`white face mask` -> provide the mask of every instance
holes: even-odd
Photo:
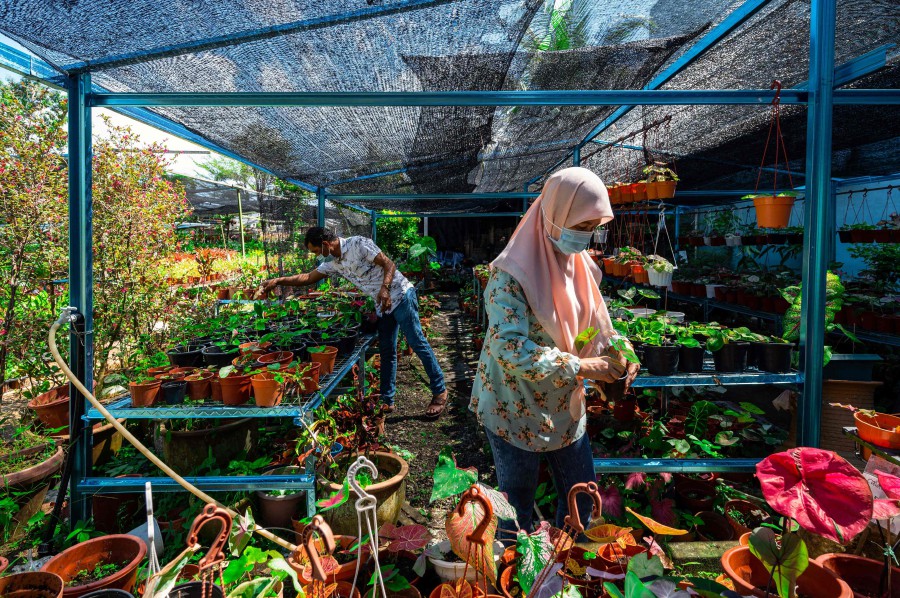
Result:
[[[548,237],[553,243],[557,250],[566,255],[571,255],[579,253],[587,249],[593,236],[593,231],[582,231],[561,227],[552,222],[544,216],[545,221],[552,227],[560,230],[559,239],[555,239],[548,233]]]

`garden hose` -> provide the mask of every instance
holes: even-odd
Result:
[[[206,503],[214,505],[224,509],[234,518],[239,518],[240,514],[221,504],[213,498],[191,484],[172,469],[148,449],[136,438],[114,417],[107,410],[77,378],[64,361],[58,350],[55,339],[57,331],[63,324],[71,322],[76,309],[68,306],[63,310],[59,319],[51,326],[48,338],[49,349],[54,360],[68,379],[78,390],[104,417],[121,434],[141,453],[168,476],[185,489]],[[296,546],[261,527],[254,525],[253,532],[292,552],[296,550]]]

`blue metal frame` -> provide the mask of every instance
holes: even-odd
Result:
[[[535,198],[540,194],[527,192],[525,193],[469,193],[419,194],[414,195],[408,194],[326,194],[327,199],[340,202],[393,201],[433,199],[450,200],[498,200],[528,198]]]
[[[322,186],[316,189],[317,199],[317,226],[321,227],[325,227],[325,190]]]
[[[832,110],[832,96],[834,92],[834,55],[836,0],[813,0],[811,6],[810,33],[810,65],[806,163],[807,175],[801,290],[803,296],[800,326],[800,364],[805,376],[803,392],[797,408],[799,445],[817,447],[820,439],[822,378],[824,353],[826,281],[828,234],[834,235],[833,198],[831,186]]]
[[[80,62],[62,66],[63,71],[72,74],[88,71],[96,71],[119,67],[169,57],[199,52],[287,35],[392,15],[405,12],[438,6],[458,0],[407,0],[384,6],[371,6],[344,13],[312,18],[266,27],[177,44],[139,52],[133,52],[106,57],[102,59]]]
[[[92,142],[91,111],[86,100],[91,83],[90,74],[72,76],[68,82],[68,110],[69,132],[68,143],[69,165],[69,305],[78,309],[77,320],[70,328],[70,360],[73,371],[81,383],[88,388],[93,388],[93,366],[94,360],[93,337],[92,176]],[[90,474],[91,466],[92,429],[84,424],[81,418],[85,408],[85,399],[70,382],[70,434],[73,444],[69,457],[73,474],[70,481],[71,511],[73,518],[86,520],[91,506],[78,489],[79,478]]]
[[[649,473],[671,472],[686,473],[719,472],[750,473],[755,472],[756,465],[760,459],[744,458],[698,459],[691,458],[679,459],[670,458],[662,459],[627,458],[594,458],[594,470],[599,474],[642,472]]]

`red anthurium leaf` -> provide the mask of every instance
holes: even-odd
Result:
[[[757,475],[765,498],[772,508],[783,515],[793,518],[806,530],[840,543],[848,542],[865,528],[872,517],[873,499],[870,488],[862,474],[852,465],[834,452],[808,447],[802,447],[771,455],[757,465]]]
[[[888,498],[895,499],[900,499],[900,477],[878,470],[875,471],[878,478],[880,486]]]
[[[395,527],[393,531],[394,534],[388,548],[390,552],[408,551],[413,552],[421,549],[425,547],[431,539],[431,535],[426,527],[422,525],[404,525],[399,527]]]
[[[892,499],[874,499],[872,518],[878,520],[890,519],[896,516],[900,515],[900,500]]]

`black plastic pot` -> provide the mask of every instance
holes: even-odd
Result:
[[[680,346],[680,352],[678,366],[678,371],[686,373],[698,373],[702,372],[703,366],[703,362],[705,351],[704,347],[694,347]]]
[[[203,360],[202,349],[207,345],[197,344],[190,344],[188,345],[179,345],[167,351],[167,355],[170,362],[173,366],[180,367],[199,367],[203,365]]]
[[[213,584],[211,585],[201,581],[197,581],[178,585],[173,588],[169,593],[169,598],[224,598],[224,591],[220,586]]]
[[[761,347],[768,343],[751,342],[747,352],[747,357],[746,366],[749,368],[757,368],[759,364],[759,355],[761,351]]]
[[[123,590],[107,588],[95,591],[82,595],[81,598],[133,598],[133,594]]]
[[[749,343],[727,343],[718,350],[713,352],[713,356],[716,370],[725,373],[734,373],[743,372],[746,368],[747,355],[750,345]]]
[[[645,346],[643,342],[639,341],[632,341],[633,352],[634,352],[640,362],[644,362],[644,348]]]
[[[337,347],[339,355],[343,356],[351,354],[355,347],[358,334],[355,332],[342,333],[338,339],[337,337],[330,339],[332,346]]]
[[[678,368],[680,352],[680,347],[673,345],[660,346],[644,345],[644,358],[642,362],[647,368],[650,374],[656,376],[669,376],[674,375]]]
[[[236,346],[233,350],[226,352],[221,348],[217,346],[210,346],[203,349],[202,352],[203,359],[206,365],[220,367],[231,365],[232,361],[239,355],[239,350]]]
[[[792,343],[761,343],[756,348],[758,360],[758,366],[760,370],[772,373],[789,373],[791,370],[791,355],[795,345]]]
[[[185,395],[187,386],[187,382],[183,380],[175,381],[167,382],[161,385],[161,393],[164,402],[169,405],[178,405],[184,403]]]

